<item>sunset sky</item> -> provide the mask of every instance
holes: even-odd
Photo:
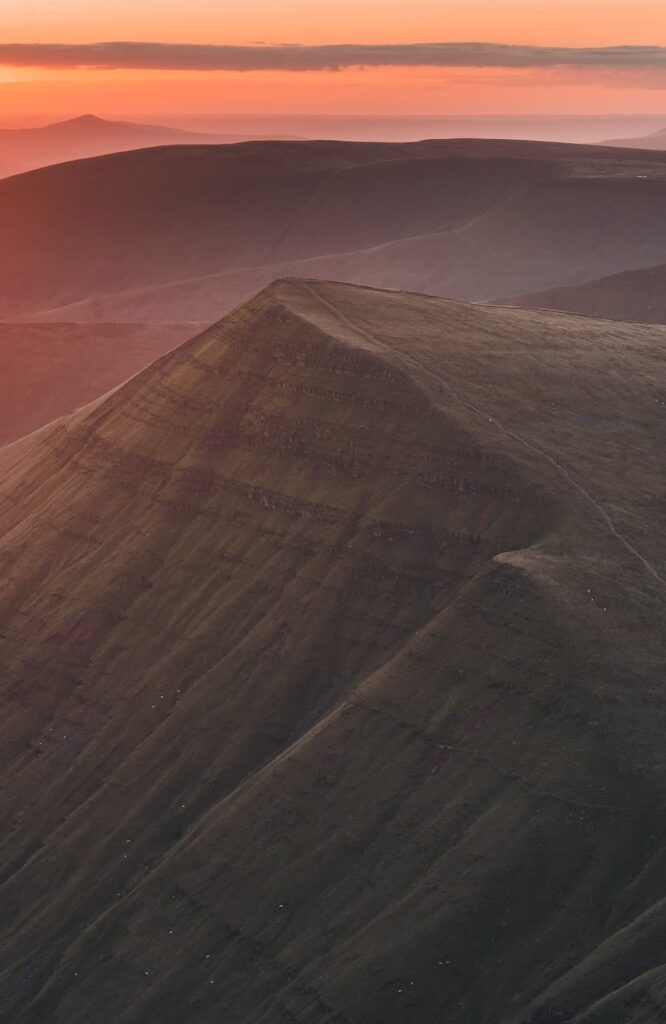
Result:
[[[102,115],[218,113],[605,113],[666,113],[666,0],[377,0],[42,0],[0,0],[0,119],[91,111]],[[516,54],[494,47],[480,60],[461,48],[437,54],[420,67],[417,44],[472,42],[529,48]],[[115,49],[113,61],[86,47],[116,42],[165,45],[158,60],[149,48]],[[291,43],[316,48],[311,59],[323,69],[299,70],[294,55],[280,49]],[[331,69],[316,47],[337,45],[346,59],[338,70]],[[237,57],[201,55],[196,46],[244,47]],[[600,56],[600,47],[651,47],[627,58],[623,52]],[[400,44],[407,51],[384,58],[386,48]],[[57,51],[54,46],[79,46],[75,54]],[[190,44],[185,51],[174,52],[171,44]],[[564,48],[562,63],[553,48]],[[249,70],[225,67],[229,63]]]

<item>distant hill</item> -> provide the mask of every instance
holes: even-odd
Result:
[[[167,322],[178,320],[213,320],[216,309],[229,310],[277,278],[295,276],[354,281],[380,288],[413,289],[434,295],[459,297],[475,301],[490,301],[493,290],[507,292],[563,279],[575,283],[603,269],[648,263],[656,258],[666,259],[666,240],[654,210],[666,210],[666,182],[557,181],[537,182],[458,229],[426,234],[345,253],[266,264],[88,300],[35,316],[49,321],[62,319]],[[615,210],[615,220],[609,220],[608,210]]]
[[[664,985],[664,705],[666,538],[662,526],[666,330],[533,311],[484,307],[334,284],[295,281],[278,283],[108,396],[0,452],[0,746],[2,849],[0,884],[0,1006],[11,1024],[302,1022],[313,1024],[546,1024],[646,1024],[657,1018]]]
[[[661,129],[647,135],[635,138],[617,139],[611,139],[605,144],[610,146],[617,147],[640,149],[666,150],[666,129]]]
[[[646,134],[666,124],[665,115],[491,115],[485,116],[463,115],[346,115],[340,114],[318,115],[255,115],[245,114],[191,117],[179,119],[181,126],[199,131],[234,132],[241,126],[243,131],[272,138],[285,138],[286,134],[314,139],[332,139],[352,141],[417,141],[425,139],[449,139],[472,138],[553,141],[570,143],[595,144],[608,137]]]
[[[161,126],[109,121],[90,115],[85,115],[39,128],[19,129],[0,129],[0,177],[6,177],[53,164],[128,150],[177,145],[231,144],[250,140],[251,135],[203,133]]]
[[[195,325],[65,324],[16,324],[0,323],[0,446],[42,427],[48,422],[94,400],[182,342],[195,331]]]
[[[278,277],[301,276],[347,280],[385,288],[404,288],[476,301],[577,283],[628,269],[666,263],[666,237],[660,227],[666,212],[666,154],[553,144],[459,140],[404,144],[257,142],[237,146],[177,147],[118,154],[46,169],[0,182],[0,317],[34,319],[48,310],[61,319],[148,320],[171,322],[214,319]]]
[[[613,275],[568,288],[561,288],[503,299],[495,300],[500,304],[507,304],[521,307],[546,308],[611,319],[637,322],[666,324],[666,265],[652,267]]]

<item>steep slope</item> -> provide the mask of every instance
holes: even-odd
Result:
[[[647,323],[666,323],[666,264],[659,266],[617,274],[587,282],[581,285],[495,300],[500,304],[508,304],[526,308],[548,308],[616,320]]]
[[[155,328],[145,324],[16,324],[0,323],[0,445],[8,443],[93,400],[119,384],[192,335],[196,325],[165,324]]]
[[[118,293],[142,291],[212,275],[235,274],[220,284],[236,304],[267,282],[281,276],[335,277],[389,287],[406,287],[465,298],[487,298],[584,280],[601,274],[666,261],[665,243],[658,227],[666,198],[666,155],[587,147],[464,140],[413,144],[257,143],[238,146],[155,148],[63,165],[0,181],[0,318],[16,318]]]
[[[0,558],[6,583],[0,599],[3,717],[0,727],[2,870],[0,890],[0,1019],[15,1024],[106,1024],[300,1021],[321,1024],[551,1024],[555,1021],[648,1024],[663,999],[663,630],[666,541],[655,527],[664,505],[664,328],[625,326],[537,312],[478,307],[338,285],[281,282],[94,405],[1,452]]]
[[[38,128],[0,129],[0,178],[63,162],[129,150],[161,146],[227,144],[247,141],[247,136],[193,132],[171,127],[109,121],[90,115],[79,117]]]

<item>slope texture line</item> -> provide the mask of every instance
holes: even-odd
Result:
[[[343,324],[372,343],[389,352],[406,366],[416,366],[440,387],[458,404],[473,412],[476,416],[494,424],[498,430],[552,464],[560,475],[570,484],[601,517],[609,531],[642,566],[649,574],[663,586],[666,586],[666,578],[661,575],[655,567],[621,532],[616,526],[607,510],[569,471],[556,457],[543,447],[513,431],[486,410],[461,396],[443,377],[431,370],[413,355],[396,351],[365,328],[353,321],[331,301],[327,299],[310,283],[301,282],[303,286],[323,307]],[[460,384],[452,374],[451,379]]]

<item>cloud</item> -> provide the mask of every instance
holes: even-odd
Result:
[[[486,43],[436,43],[339,45],[248,45],[242,46],[175,44],[148,42],[103,42],[91,44],[0,44],[0,64],[17,67],[72,68],[190,71],[287,71],[296,72],[340,70],[353,67],[405,67],[539,69],[554,68],[601,69],[625,72],[666,72],[666,46],[621,46],[602,48],[580,48],[509,45]]]

